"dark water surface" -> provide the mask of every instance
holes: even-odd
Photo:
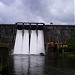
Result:
[[[34,56],[19,55],[15,55],[13,56],[14,55],[10,56],[9,63],[8,62],[9,65],[7,69],[8,73],[8,75],[75,75],[75,60],[73,59],[67,59],[63,58],[59,59],[53,59],[55,58],[50,59],[45,56],[36,56],[32,55]]]

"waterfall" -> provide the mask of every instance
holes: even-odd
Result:
[[[43,30],[38,30],[38,55],[40,53],[44,53],[45,55],[44,43],[44,37]]]
[[[22,30],[17,30],[15,43],[14,50],[13,54],[21,54],[22,46]]]
[[[29,34],[28,30],[24,30],[24,34],[23,43],[22,50],[21,54],[29,54]]]
[[[24,34],[22,36],[22,30],[17,30],[16,38],[15,43],[14,50],[13,54],[33,54],[38,55],[36,54],[44,53],[45,55],[44,42],[44,37],[43,30],[36,30],[38,31],[34,30],[31,30],[31,32],[30,36],[31,36],[29,39],[29,34],[29,30],[24,30]],[[29,46],[29,41],[30,39],[30,44]],[[38,34],[38,35],[37,36],[37,34]]]
[[[30,45],[30,54],[37,54],[38,45],[37,41],[38,43],[37,39],[37,35],[36,30],[32,30],[31,32]]]

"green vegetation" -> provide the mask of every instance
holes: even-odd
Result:
[[[67,44],[70,51],[71,49],[72,51],[75,50],[75,35],[72,35],[70,39],[64,44]]]
[[[75,54],[71,52],[65,52],[61,54],[59,54],[59,57],[71,58],[75,58]]]
[[[0,44],[7,43],[5,39],[4,38],[0,38]]]
[[[0,38],[0,47],[9,47],[10,45],[10,43],[6,43],[8,42],[3,38]]]
[[[0,39],[0,45],[1,47],[4,43],[3,39],[1,37]]]
[[[2,42],[2,38],[0,38],[0,45]]]
[[[68,52],[65,52],[61,54],[59,54],[59,57],[71,58],[75,58],[75,35],[72,35],[70,39],[65,43],[63,43],[69,46],[67,48]]]

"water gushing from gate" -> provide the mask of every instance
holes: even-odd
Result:
[[[13,54],[21,54],[22,48],[22,30],[17,30],[15,42],[14,50]]]
[[[36,30],[31,30],[31,32],[29,33],[29,30],[25,30],[22,32],[22,30],[17,30],[17,33],[16,33],[15,46],[14,46],[14,51],[13,54],[35,54],[35,55],[38,55],[38,54],[43,53],[45,54],[45,49],[44,49],[44,34],[43,34],[43,30],[38,30],[36,31]],[[29,38],[29,34],[30,34],[31,37]],[[29,43],[29,40],[30,40],[30,43]],[[37,35],[37,34],[39,34]],[[24,32],[24,33],[23,33]],[[30,44],[30,45],[29,44]]]

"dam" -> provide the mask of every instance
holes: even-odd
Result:
[[[6,43],[10,43],[10,53],[12,53],[16,54],[16,50],[13,53],[14,48],[17,49],[17,47],[15,43],[16,42],[18,44],[19,48],[18,47],[18,52],[17,54],[19,54],[19,53],[24,54],[22,53],[31,54],[35,54],[44,53],[44,55],[47,51],[47,43],[52,42],[63,43],[70,39],[71,36],[74,35],[75,35],[75,26],[73,25],[61,25],[47,24],[43,23],[29,22],[18,22],[14,24],[0,24],[0,38],[4,38],[2,39],[5,40]],[[38,52],[35,52],[35,48],[37,48],[36,51]],[[38,48],[40,51],[40,52],[37,50]],[[16,40],[20,39],[19,40],[19,41]],[[27,50],[22,50],[25,49]],[[21,46],[22,44],[22,48]],[[32,51],[33,49],[33,53]],[[19,39],[16,39],[17,38]],[[43,50],[45,51],[42,51]],[[25,51],[27,52],[24,52]]]

